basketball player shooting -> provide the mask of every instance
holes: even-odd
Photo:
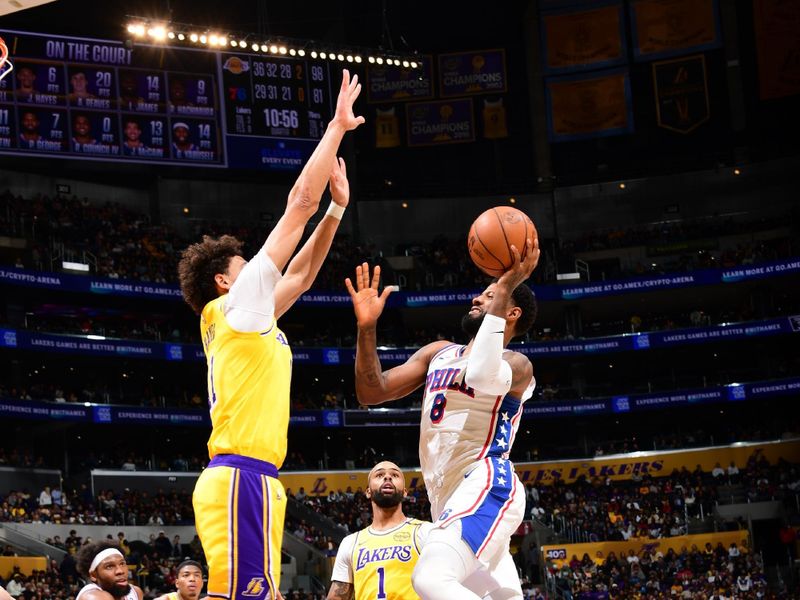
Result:
[[[430,501],[434,527],[424,544],[413,577],[413,587],[423,600],[510,599],[522,598],[521,586],[509,549],[510,538],[524,518],[525,492],[508,458],[526,399],[531,397],[535,384],[532,365],[525,355],[504,349],[513,338],[525,334],[534,323],[537,307],[533,292],[522,282],[528,279],[539,260],[538,239],[527,240],[524,260],[512,245],[513,265],[471,302],[472,306],[461,322],[471,341],[465,346],[442,340],[425,345],[401,365],[383,372],[376,349],[376,325],[392,289],[391,285],[378,294],[380,268],[376,266],[371,278],[367,262],[356,268],[355,287],[348,278],[345,282],[353,303],[358,329],[356,360],[356,392],[361,405],[374,405],[404,397],[424,385],[419,447],[420,464]]]

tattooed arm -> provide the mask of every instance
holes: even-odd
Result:
[[[426,345],[411,356],[404,364],[386,371],[382,370],[377,350],[377,322],[389,295],[395,288],[389,285],[379,294],[380,267],[376,266],[370,278],[368,263],[364,263],[356,268],[355,287],[349,278],[345,282],[353,303],[358,329],[355,370],[356,395],[361,405],[373,405],[403,397],[424,384],[430,359],[442,348],[450,343],[445,341],[439,341]]]
[[[337,581],[333,581],[330,589],[326,598],[326,600],[353,600],[354,596],[354,588],[352,583],[348,583]]]
[[[382,370],[376,347],[375,329],[365,329],[359,328],[357,340],[355,372],[355,381],[356,393],[359,403],[363,405],[373,405],[404,397],[425,383],[429,363],[435,354],[451,342],[439,341],[431,343],[418,350],[403,364],[385,371]]]

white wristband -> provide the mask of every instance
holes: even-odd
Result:
[[[326,216],[330,216],[336,219],[341,221],[343,215],[346,207],[339,205],[334,202],[331,202],[325,214]]]

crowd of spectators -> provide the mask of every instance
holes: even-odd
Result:
[[[44,487],[37,495],[24,490],[12,490],[0,496],[0,522],[72,524],[133,526],[138,525],[160,526],[171,525],[190,525],[195,522],[190,492],[167,492],[160,490],[155,493],[127,489],[119,493],[104,489],[94,497],[87,485],[83,484],[77,489],[68,491],[57,488]]]
[[[538,342],[569,340],[636,333],[705,327],[726,323],[738,323],[798,313],[800,308],[799,302],[788,300],[757,313],[750,305],[724,310],[707,310],[699,307],[690,311],[675,311],[667,313],[639,312],[621,317],[583,321],[580,333],[572,332],[555,323],[538,323],[529,335],[517,341]],[[9,322],[7,325],[41,332],[77,335],[101,335],[108,338],[129,339],[198,344],[197,323],[178,323],[169,316],[115,310],[102,317],[90,316],[75,316],[83,310],[76,307],[64,307],[60,314],[27,313],[24,323]],[[355,347],[355,326],[347,319],[333,323],[329,321],[312,321],[306,317],[301,327],[289,337],[293,347]],[[396,331],[379,331],[378,344],[391,347],[417,347],[436,340],[446,339],[458,342],[465,341],[465,335],[455,320],[451,324],[441,323],[434,327],[408,326],[398,327]],[[288,328],[293,328],[293,323],[289,322]]]
[[[717,502],[727,503],[738,500],[731,491],[731,486],[741,486],[744,501],[754,502],[771,500],[790,501],[800,492],[800,466],[782,461],[772,467],[758,450],[741,470],[733,462],[725,468],[717,464],[711,472],[704,471],[699,464],[692,472],[685,467],[665,477],[655,477],[648,473],[634,472],[630,480],[614,481],[609,477],[581,478],[569,484],[557,480],[551,485],[526,485],[527,512],[533,518],[539,520],[574,542],[621,541],[637,538],[654,539],[688,534],[689,519],[708,518]]]
[[[152,223],[148,216],[113,202],[96,203],[84,198],[57,196],[16,197],[7,190],[0,198],[6,209],[6,217],[0,220],[0,234],[29,238],[32,242],[30,256],[16,259],[16,266],[49,271],[56,270],[56,258],[91,256],[98,274],[106,277],[172,283],[176,281],[176,267],[181,249],[192,240],[180,235],[174,227]],[[559,252],[568,257],[581,252],[619,248],[638,245],[673,247],[678,258],[658,264],[640,265],[629,274],[743,264],[777,258],[793,251],[789,242],[743,244],[732,250],[698,252],[694,246],[680,247],[681,242],[747,233],[786,226],[788,216],[758,217],[749,220],[708,218],[638,226],[622,230],[594,231],[564,242]],[[463,240],[438,237],[431,242],[402,245],[395,248],[376,248],[373,244],[341,235],[335,240],[325,266],[314,284],[315,289],[342,289],[342,282],[362,260],[382,263],[387,281],[395,278],[390,265],[380,257],[386,255],[413,256],[416,264],[409,289],[480,287],[487,280],[469,261]],[[247,252],[256,252],[268,233],[271,223],[242,224],[198,222],[193,240],[203,234],[232,233],[244,241]],[[541,269],[533,276],[539,284],[546,278],[545,269]]]
[[[327,496],[308,495],[303,487],[299,488],[296,493],[287,488],[287,495],[302,505],[330,520],[344,531],[350,533],[360,530],[369,525],[372,520],[372,514],[371,503],[360,486],[354,491],[349,486],[344,490],[330,491]],[[430,521],[430,505],[424,485],[410,490],[404,501],[403,508],[406,516]],[[303,523],[294,523],[304,530],[313,526]],[[317,536],[322,535],[317,531]],[[321,541],[315,538],[315,542]]]
[[[790,223],[786,215],[772,216],[766,215],[749,219],[735,219],[731,217],[722,218],[716,216],[686,220],[675,220],[649,225],[634,226],[624,229],[618,228],[597,230],[585,233],[566,242],[571,250],[578,252],[613,249],[636,246],[648,246],[652,247],[678,245],[686,241],[726,236],[745,235],[755,232],[786,227]]]
[[[606,557],[598,556],[595,561],[585,553],[580,560],[576,555],[559,567],[552,563],[547,566],[547,576],[551,585],[567,600],[604,600],[608,598],[654,600],[663,598],[720,600],[734,598],[745,600],[764,598],[767,593],[767,584],[760,556],[732,543],[727,549],[720,542],[715,546],[709,543],[702,549],[695,546],[678,552],[670,549],[665,553],[653,548],[646,548],[637,554],[632,549],[626,557],[610,552]]]
[[[118,532],[116,539],[109,533],[105,538],[120,545],[129,566],[133,566],[132,575],[135,583],[141,586],[147,598],[152,598],[175,589],[176,567],[183,560],[190,558],[205,564],[204,553],[199,539],[196,535],[187,544],[176,534],[171,540],[163,530],[150,534],[148,540],[128,540],[123,531]],[[92,537],[80,537],[74,529],[63,541],[59,535],[49,538],[44,542],[67,553],[61,561],[51,560],[46,570],[34,570],[27,576],[16,567],[4,586],[14,598],[29,600],[66,600],[74,597],[83,585],[76,567],[76,555],[81,546],[93,542]],[[3,555],[14,556],[13,549],[7,545]]]

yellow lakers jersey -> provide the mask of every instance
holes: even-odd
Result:
[[[409,518],[402,525],[384,532],[375,532],[368,528],[357,532],[352,556],[353,582],[356,600],[373,600],[377,599],[396,600],[418,600],[419,596],[414,592],[411,581],[412,573],[419,556],[419,528],[424,522]]]
[[[286,453],[290,403],[290,385],[292,361],[291,350],[285,337],[278,327],[274,317],[270,329],[262,332],[238,332],[230,326],[223,312],[224,302],[228,296],[224,295],[206,304],[201,315],[201,334],[208,367],[207,381],[212,430],[208,443],[209,454],[211,458],[219,454],[235,454],[270,462],[280,469]]]
[[[170,593],[169,593],[164,596],[165,600],[182,600],[178,593],[179,592],[172,592]]]

